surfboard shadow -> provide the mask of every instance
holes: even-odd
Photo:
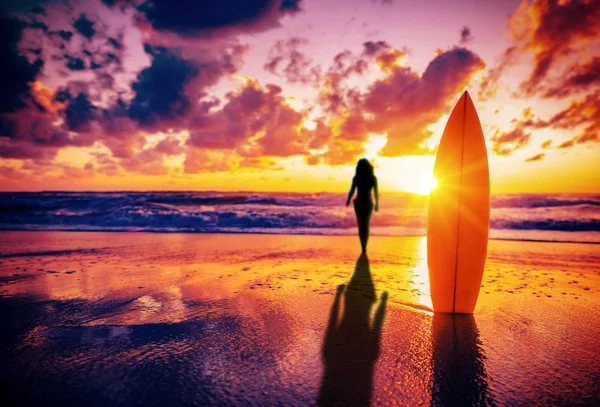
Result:
[[[317,402],[319,406],[345,405],[360,406],[368,406],[372,397],[374,368],[379,355],[382,328],[387,300],[387,292],[383,293],[380,303],[371,321],[371,310],[377,301],[375,288],[372,280],[368,258],[364,253],[357,261],[354,272],[347,286],[339,285],[332,306],[322,349],[322,358],[324,365],[324,372]],[[339,318],[340,305],[343,296],[343,315]]]
[[[434,314],[432,330],[433,354],[432,360],[433,366],[432,406],[484,406],[495,405],[488,390],[488,380],[484,363],[485,357],[480,346],[479,333],[473,315],[447,314]]]

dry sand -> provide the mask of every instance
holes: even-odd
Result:
[[[492,241],[475,317],[435,315],[430,310],[424,237],[372,237],[368,259],[360,259],[357,237],[56,232],[4,232],[0,238],[0,381],[3,385],[3,405],[313,405],[319,402],[326,405],[462,405],[474,404],[521,405],[596,405],[600,404],[600,254],[599,245]]]

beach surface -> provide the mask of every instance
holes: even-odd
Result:
[[[371,237],[368,257],[359,257],[359,242],[356,236],[326,236],[61,232],[3,232],[0,240],[0,380],[3,386],[3,405],[119,406],[168,405],[429,405],[600,405],[600,245],[491,240],[478,304],[474,316],[433,315],[429,296],[425,237]]]

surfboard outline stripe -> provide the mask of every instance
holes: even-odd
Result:
[[[463,104],[462,138],[461,143],[461,162],[460,169],[459,188],[458,201],[457,224],[456,245],[455,256],[454,279],[453,302],[452,313],[455,314],[456,300],[457,279],[458,271],[458,255],[459,249],[461,209],[462,185],[462,180],[464,160],[464,141],[466,117],[466,112],[468,92],[466,90],[463,94],[464,103]]]

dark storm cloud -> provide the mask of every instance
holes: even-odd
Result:
[[[119,49],[123,48],[122,47],[122,43],[116,39],[111,37],[107,40],[114,48]]]
[[[32,19],[31,21],[26,24],[27,27],[33,29],[38,29],[46,33],[50,30],[49,29],[47,25],[43,22],[36,19]]]
[[[84,61],[81,58],[73,57],[69,55],[65,54],[64,56],[67,61],[66,66],[69,69],[75,71],[81,70],[85,70],[86,69]]]
[[[30,97],[30,83],[34,81],[44,64],[42,60],[38,58],[31,64],[26,57],[22,55],[18,48],[18,44],[22,34],[23,24],[19,21],[3,15],[0,13],[0,87],[1,91],[0,96],[0,113],[15,111],[25,106],[27,101]]]
[[[153,125],[159,120],[167,120],[182,116],[187,112],[190,106],[190,101],[185,92],[185,87],[198,73],[198,68],[192,61],[186,60],[177,55],[175,51],[162,47],[152,47],[146,43],[145,50],[152,58],[152,64],[140,72],[132,86],[135,95],[129,107],[128,115],[142,125]]]
[[[233,28],[239,28],[244,31],[255,31],[277,26],[281,17],[287,14],[294,14],[300,11],[301,0],[232,0],[210,1],[183,0],[176,2],[169,0],[146,0],[136,7],[145,20],[155,29],[161,31],[167,31],[188,37],[201,36],[215,30]]]
[[[35,5],[28,11],[33,14],[34,14],[46,16],[46,11],[43,7],[38,4],[39,5]]]
[[[73,34],[71,31],[61,30],[60,29],[57,33],[63,40],[68,41],[72,38]]]
[[[73,23],[73,26],[77,32],[84,36],[85,38],[90,39],[97,33],[94,27],[95,23],[89,19],[87,17],[85,13],[82,13],[77,20]]]
[[[89,130],[89,126],[96,117],[96,107],[91,103],[87,94],[83,92],[79,93],[77,96],[73,97],[69,91],[64,91],[57,94],[57,100],[66,102],[66,107],[63,112],[65,122],[69,130],[77,132],[85,131]]]

